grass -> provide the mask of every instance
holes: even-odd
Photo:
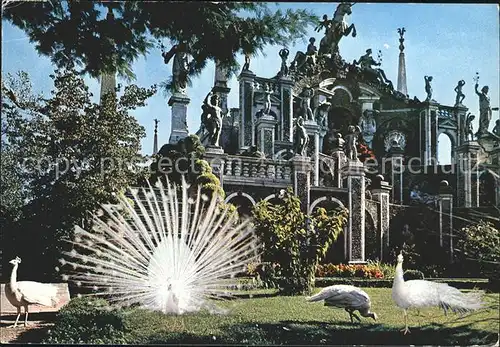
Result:
[[[325,307],[322,303],[307,303],[302,296],[276,296],[273,290],[248,291],[236,300],[221,302],[217,305],[229,309],[228,314],[215,316],[205,312],[180,316],[171,316],[139,309],[130,310],[126,312],[127,343],[156,344],[174,343],[211,344],[245,344],[290,345],[374,344],[395,345],[399,344],[434,345],[480,345],[496,343],[499,329],[499,294],[486,294],[485,299],[487,308],[462,317],[454,314],[444,315],[442,311],[436,308],[410,310],[409,319],[411,334],[404,335],[399,331],[403,326],[403,312],[393,304],[391,297],[391,290],[386,288],[365,288],[372,301],[372,309],[380,316],[377,322],[362,317],[362,323],[351,323],[348,315],[344,310]]]

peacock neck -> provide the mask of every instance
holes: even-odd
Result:
[[[394,281],[394,285],[401,283],[404,283],[404,279],[403,272],[402,262],[398,262],[397,266],[396,267]]]
[[[17,270],[18,266],[16,263],[13,267],[10,278],[10,284],[11,288],[14,288],[17,284]]]

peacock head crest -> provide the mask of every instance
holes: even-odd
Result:
[[[398,254],[397,258],[397,262],[399,263],[402,263],[404,259],[403,256],[402,251]]]
[[[21,262],[21,257],[20,259],[17,255],[16,258],[10,261],[9,263],[13,265],[20,264]]]

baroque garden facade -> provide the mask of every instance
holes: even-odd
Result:
[[[318,46],[312,37],[305,51],[293,55],[285,48],[279,52],[282,62],[273,78],[257,76],[251,71],[251,62],[248,56],[239,77],[239,107],[228,109],[227,100],[229,92],[227,75],[222,67],[217,65],[214,86],[204,102],[201,127],[196,133],[207,149],[205,154],[226,193],[226,201],[237,206],[240,214],[250,214],[253,206],[262,199],[279,204],[281,190],[291,187],[300,198],[304,212],[310,212],[319,207],[331,208],[344,207],[350,211],[342,240],[335,247],[342,255],[338,260],[361,264],[371,259],[387,260],[392,233],[401,233],[401,225],[391,227],[391,221],[409,219],[411,209],[427,206],[427,210],[436,212],[431,217],[427,211],[420,217],[433,219],[437,230],[436,242],[453,253],[454,216],[500,204],[499,176],[500,172],[500,127],[498,120],[492,134],[488,131],[492,110],[485,88],[475,90],[480,101],[480,125],[477,131],[472,128],[472,117],[463,103],[462,80],[456,85],[456,105],[443,105],[432,98],[432,76],[424,76],[426,100],[411,99],[407,94],[404,48],[404,28],[399,28],[400,48],[397,87],[388,79],[368,47],[366,54],[351,63],[345,61],[337,48],[342,37],[356,37],[356,26],[346,24],[344,16],[351,11],[351,3],[338,5],[332,20],[325,19],[317,29],[326,31]],[[186,119],[189,102],[183,73],[188,67],[188,53],[179,45],[169,56],[174,58],[173,73],[176,89],[170,100],[172,123],[170,143],[174,144],[188,135]],[[451,139],[452,165],[438,165],[438,138],[443,133]]]

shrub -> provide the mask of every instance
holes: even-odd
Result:
[[[404,276],[405,281],[410,280],[420,279],[424,279],[424,275],[421,271],[417,270],[411,270],[411,269],[405,271]]]
[[[123,311],[111,308],[106,300],[87,297],[72,299],[66,306],[62,308],[58,314],[54,328],[50,330],[44,343],[55,344],[121,344],[126,342],[124,335],[125,331],[124,318]]]

